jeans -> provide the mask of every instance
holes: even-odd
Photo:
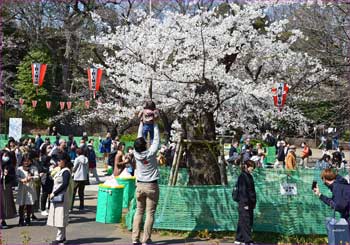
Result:
[[[142,134],[144,139],[147,141],[147,138],[149,132],[150,138],[150,142],[152,143],[154,136],[154,124],[143,124]]]
[[[134,218],[132,234],[132,243],[140,242],[140,228],[143,216],[146,210],[146,217],[144,225],[144,232],[143,236],[142,243],[146,243],[151,241],[151,234],[154,221],[154,216],[158,202],[159,198],[159,188],[158,183],[137,183],[136,193],[137,205],[137,209]]]

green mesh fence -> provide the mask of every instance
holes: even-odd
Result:
[[[170,169],[172,168],[165,166],[161,166],[160,168],[159,166],[160,178],[157,182],[161,185],[168,185],[168,181],[170,176]],[[182,186],[187,185],[189,177],[188,174],[188,170],[185,168],[179,168],[176,185]]]
[[[254,177],[257,195],[257,206],[254,212],[254,231],[276,232],[288,235],[297,234],[326,234],[324,222],[326,217],[334,215],[331,209],[320,201],[311,191],[311,184],[314,179],[318,181],[322,193],[330,196],[331,194],[327,187],[323,185],[320,179],[320,171],[314,170],[287,171],[281,170],[277,171],[270,169],[257,169],[254,173]],[[155,217],[154,228],[161,229],[193,231],[197,230],[222,231],[232,231],[236,230],[238,216],[237,209],[237,203],[233,201],[231,195],[232,189],[232,185],[236,180],[240,171],[232,168],[228,172],[230,182],[230,186],[226,187],[222,186],[181,186],[169,187],[165,185],[160,185],[160,198]],[[281,195],[281,183],[295,183],[297,188],[297,195],[291,196],[287,196]],[[136,207],[134,199],[126,218],[126,223],[131,230],[133,217]],[[340,174],[345,175],[346,171],[341,171]]]

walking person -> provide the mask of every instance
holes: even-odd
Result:
[[[87,144],[88,154],[88,160],[90,173],[92,173],[95,178],[98,184],[99,183],[101,182],[98,175],[96,167],[97,167],[96,154],[93,146],[94,144],[94,140],[92,139],[90,139],[88,145]]]
[[[70,159],[68,154],[63,152],[57,154],[58,165],[60,169],[59,172],[55,174],[54,179],[54,184],[53,191],[50,195],[51,204],[47,221],[47,225],[55,227],[58,229],[56,237],[56,240],[53,241],[52,244],[58,244],[66,242],[66,228],[68,224],[69,216],[69,208],[71,204],[70,192],[68,190],[69,183],[71,178],[71,173],[70,169],[71,165]]]
[[[0,204],[0,214],[1,222],[0,229],[6,229],[8,228],[7,224],[5,220],[13,218],[16,216],[16,210],[12,188],[16,181],[16,176],[15,169],[11,161],[9,152],[5,150],[0,152],[0,162],[1,160],[0,169],[0,199],[1,197]]]
[[[79,210],[82,211],[84,210],[84,193],[85,185],[88,179],[89,170],[88,169],[88,159],[84,154],[83,149],[79,148],[78,148],[76,152],[77,152],[77,157],[74,161],[73,171],[74,177],[73,176],[74,184],[74,188],[72,201],[71,210],[73,209],[75,196],[77,191],[78,191],[79,198],[80,202]]]
[[[37,198],[35,186],[35,181],[39,180],[39,176],[38,169],[32,164],[32,160],[28,154],[24,154],[22,158],[22,165],[17,170],[16,174],[19,184],[18,186],[17,203],[19,206],[19,226],[23,226],[25,225],[29,226],[31,223],[32,208]],[[26,209],[27,216],[24,224],[24,209]]]
[[[286,170],[296,170],[297,164],[295,150],[296,152],[296,147],[295,145],[291,145],[289,148],[287,155],[285,159],[285,166]]]
[[[154,139],[149,149],[147,149],[147,143],[142,133],[143,123],[141,122],[139,126],[138,137],[134,143],[134,154],[136,162],[136,176],[137,182],[136,193],[137,207],[134,219],[132,234],[132,240],[133,244],[140,244],[140,242],[147,244],[151,243],[151,234],[156,210],[159,198],[159,185],[158,187],[159,172],[156,157],[160,141],[159,134],[159,130],[157,124],[154,124]],[[145,210],[146,212],[146,217],[144,225],[144,231],[142,240],[140,240],[140,228]]]
[[[308,145],[307,146],[306,142],[303,142],[301,145],[301,146],[303,149],[301,153],[301,155],[300,166],[304,166],[304,168],[308,168],[308,161],[310,154],[310,149]]]
[[[253,243],[252,236],[252,230],[254,214],[254,210],[256,206],[256,195],[253,176],[251,175],[255,168],[255,163],[250,160],[243,162],[241,170],[243,170],[238,178],[236,186],[236,193],[234,198],[238,203],[238,212],[239,216],[238,220],[236,238],[235,244],[239,244],[244,243],[246,244]]]

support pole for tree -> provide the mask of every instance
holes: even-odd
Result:
[[[220,145],[219,143],[220,155],[218,160],[219,170],[220,168],[221,184],[223,185],[227,185],[228,183],[227,179],[226,162],[224,156],[224,147],[223,138],[220,138]]]
[[[173,181],[172,186],[175,186],[177,181],[179,167],[182,155],[183,149],[183,145],[184,144],[180,143],[179,151],[177,157],[174,173],[173,177]]]
[[[175,152],[171,168],[170,173],[169,181],[168,182],[168,186],[171,186],[173,182],[173,178],[175,169],[176,162],[178,157],[177,157],[179,153],[180,145],[181,145],[182,137],[180,136],[178,140],[175,148]]]

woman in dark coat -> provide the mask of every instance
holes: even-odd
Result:
[[[237,181],[237,195],[236,199],[238,202],[238,209],[239,215],[237,229],[236,238],[236,242],[245,243],[253,243],[252,236],[252,231],[253,221],[254,215],[253,215],[256,204],[256,195],[254,183],[254,180],[251,174],[255,167],[255,161],[248,160],[243,163],[242,167],[242,171]]]
[[[0,195],[1,199],[0,202],[1,206],[0,209],[1,227],[2,229],[6,229],[8,227],[5,220],[6,219],[14,218],[16,215],[16,209],[12,189],[15,183],[16,179],[15,164],[14,159],[10,157],[10,152],[4,150],[0,152],[0,160],[1,164],[0,173],[1,178],[0,187]]]

